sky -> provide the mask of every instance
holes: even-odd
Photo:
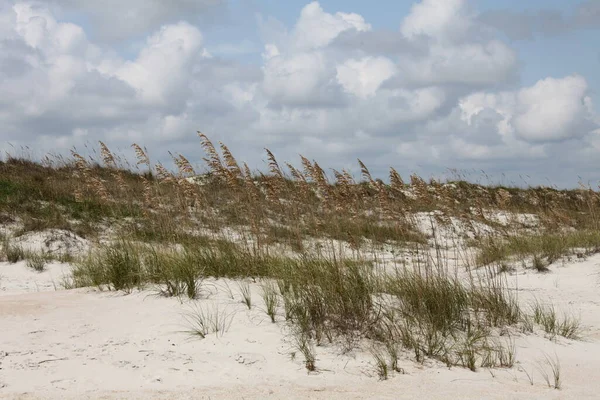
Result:
[[[378,176],[385,179],[391,166],[406,177],[415,172],[425,178],[461,177],[486,183],[575,187],[579,181],[597,186],[600,175],[600,0],[434,0],[404,1],[324,0],[318,1],[282,0],[67,0],[23,1],[0,0],[0,150],[16,155],[68,154],[73,147],[82,153],[91,152],[101,140],[117,152],[130,155],[132,142],[146,147],[154,161],[169,161],[169,152],[183,154],[194,163],[201,163],[203,155],[196,131],[205,133],[216,143],[223,141],[240,161],[246,162],[253,168],[266,169],[264,148],[269,148],[280,160],[299,165],[299,154],[318,161],[324,169],[346,169],[359,177],[358,157]]]

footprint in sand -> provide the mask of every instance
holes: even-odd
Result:
[[[264,356],[254,353],[238,353],[235,358],[236,359],[234,360],[240,364],[248,365],[247,366],[255,364],[260,362],[264,362],[265,360]]]

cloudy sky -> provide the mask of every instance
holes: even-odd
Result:
[[[30,146],[37,155],[45,151],[66,152],[74,146],[83,151],[101,140],[125,153],[133,141],[147,147],[156,161],[167,158],[169,149],[199,161],[203,156],[195,132],[199,130],[228,145],[237,157],[255,168],[264,167],[264,146],[269,148],[281,159],[297,163],[299,153],[318,161],[324,167],[357,171],[356,158],[360,157],[378,176],[385,177],[387,166],[395,166],[402,175],[442,176],[447,169],[459,169],[472,179],[481,178],[481,169],[495,182],[575,186],[578,180],[597,181],[600,177],[600,0],[418,0],[323,0],[316,2],[289,0],[51,0],[27,2],[0,0],[0,149],[16,152],[22,146]]]

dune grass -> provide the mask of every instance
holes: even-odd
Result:
[[[543,328],[546,333],[552,338],[560,336],[570,339],[576,339],[580,337],[581,331],[581,324],[579,319],[573,316],[565,314],[561,315],[558,314],[553,305],[545,305],[535,300],[531,307],[534,322]]]
[[[164,296],[203,298],[203,283],[208,277],[241,279],[240,292],[249,313],[258,302],[271,322],[289,326],[296,351],[302,354],[307,371],[318,370],[318,347],[337,343],[348,350],[364,339],[375,344],[373,355],[380,379],[402,370],[398,365],[400,351],[410,352],[419,363],[429,358],[470,369],[511,367],[515,361],[515,343],[499,339],[500,332],[513,325],[528,333],[533,323],[556,335],[575,338],[579,328],[574,320],[558,318],[548,309],[522,310],[498,273],[472,274],[468,252],[477,251],[475,266],[499,265],[513,259],[528,260],[540,271],[563,256],[576,252],[591,253],[600,248],[599,194],[589,188],[562,191],[545,187],[529,188],[486,187],[462,181],[441,182],[412,175],[406,181],[391,167],[387,183],[374,177],[359,159],[360,181],[344,170],[328,173],[316,162],[301,156],[301,167],[279,163],[267,149],[268,172],[254,172],[238,162],[223,143],[216,145],[200,133],[200,144],[206,155],[204,174],[198,173],[185,155],[171,154],[174,170],[152,162],[143,147],[132,145],[137,157],[131,163],[113,154],[102,142],[96,159],[86,158],[74,151],[71,158],[46,158],[42,163],[12,157],[0,162],[0,216],[18,225],[15,237],[28,231],[55,228],[67,229],[94,240],[109,227],[114,233],[74,264],[73,287],[93,286],[120,291],[149,288]],[[228,312],[198,308],[187,317],[194,335],[223,334],[232,321]],[[437,241],[438,229],[451,226],[451,221],[486,224],[489,234],[457,239],[450,244]],[[490,210],[512,215],[531,213],[539,220],[536,233],[516,220],[504,225],[490,218]],[[426,237],[417,223],[416,212],[434,212],[431,222],[434,237]],[[378,256],[386,245],[403,259],[386,264]],[[26,255],[9,244],[2,248],[9,261],[25,259]],[[262,282],[261,302],[253,300],[249,280]],[[462,275],[449,265],[451,256],[465,262]],[[30,259],[31,266],[40,267],[40,260]]]
[[[192,305],[184,317],[188,325],[188,333],[192,335],[197,336],[203,339],[210,334],[214,334],[218,337],[222,336],[230,329],[234,315],[234,312],[229,312],[216,306],[212,308],[206,306],[196,305]]]
[[[546,233],[511,236],[504,238],[490,238],[481,242],[477,261],[478,265],[496,264],[508,260],[532,260],[535,268],[541,271],[545,270],[544,262],[550,264],[565,256],[574,255],[584,255],[598,252],[600,248],[600,231],[584,230],[559,233]]]

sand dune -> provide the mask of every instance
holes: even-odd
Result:
[[[522,269],[508,277],[512,287],[518,288],[519,300],[525,304],[532,298],[551,299],[558,309],[568,311],[581,316],[584,332],[581,340],[549,339],[541,331],[531,335],[513,334],[517,350],[517,364],[511,369],[479,370],[475,372],[460,368],[448,368],[437,362],[415,363],[408,354],[400,360],[404,374],[396,374],[386,381],[378,381],[370,353],[362,347],[345,354],[338,345],[317,347],[318,372],[308,374],[299,357],[291,359],[292,348],[283,316],[273,325],[264,312],[258,292],[254,297],[258,304],[250,311],[242,303],[236,282],[225,280],[208,280],[204,282],[202,299],[192,302],[206,309],[218,309],[231,319],[229,330],[222,335],[211,334],[202,340],[185,332],[190,328],[184,317],[192,305],[189,301],[159,297],[151,290],[127,294],[86,289],[62,290],[55,284],[68,269],[68,265],[53,263],[42,273],[30,272],[23,263],[0,265],[0,399],[13,399],[243,399],[281,398],[290,399],[386,399],[409,398],[447,399],[598,399],[600,383],[596,378],[600,368],[600,255],[551,266],[551,273],[541,274]],[[559,360],[563,384],[560,390],[549,388],[541,372],[550,370],[544,362],[546,356]],[[252,284],[252,291],[259,291],[258,284]]]

